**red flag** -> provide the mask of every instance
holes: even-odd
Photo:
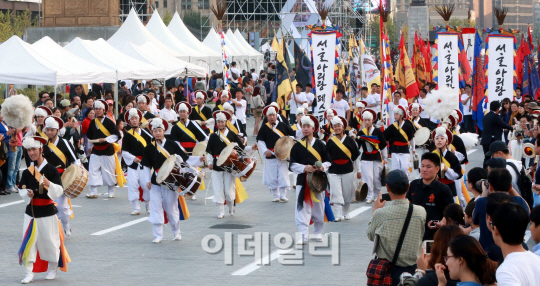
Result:
[[[529,25],[528,30],[528,37],[529,47],[532,52],[534,50],[533,39],[531,35],[531,30]]]
[[[428,38],[426,39],[427,45],[427,49],[426,47],[425,54],[428,56],[424,56],[425,62],[426,71],[427,75],[427,79],[429,82],[433,82],[432,61],[431,63],[431,58],[432,60],[431,48],[430,43]]]
[[[475,58],[476,64],[476,69],[474,79],[473,101],[472,108],[475,111],[477,111],[477,107],[480,102],[484,96],[485,94],[484,90],[486,85],[485,80],[485,73],[484,64],[481,57],[477,57]]]
[[[401,71],[403,79],[403,86],[405,87],[406,93],[408,99],[412,99],[419,94],[419,89],[414,74],[413,70],[411,66],[407,52],[405,47],[403,34],[402,33],[400,44],[400,53],[399,70]]]
[[[529,46],[524,39],[524,37],[522,34],[521,39],[521,43],[519,48],[514,59],[514,64],[516,68],[516,72],[517,80],[518,84],[521,86],[522,79],[523,75],[523,64],[526,56],[530,55],[531,53],[531,49],[530,51]]]

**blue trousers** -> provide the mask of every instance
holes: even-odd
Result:
[[[13,188],[16,186],[16,182],[19,169],[20,162],[22,155],[22,146],[18,146],[16,152],[11,152],[11,156],[9,158],[8,172],[7,181],[7,186],[6,186],[8,189]]]

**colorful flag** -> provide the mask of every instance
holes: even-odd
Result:
[[[385,102],[385,98],[390,101],[392,100],[392,92],[395,91],[395,87],[393,83],[392,68],[389,50],[389,40],[386,34],[382,31],[383,29],[382,19],[380,20],[381,32],[381,46],[382,54],[381,58],[382,62],[383,78],[382,86],[383,88],[381,94],[381,102]]]
[[[432,55],[431,46],[429,40],[429,38],[426,38],[427,44],[427,48],[426,46],[423,50],[425,65],[427,75],[426,78],[428,82],[433,82],[433,70],[431,61]]]
[[[521,86],[522,92],[521,96],[531,95],[531,91],[529,77],[530,77],[529,68],[529,62],[528,60],[529,56],[527,56],[524,61],[523,64],[523,69],[522,74],[523,72]]]
[[[531,94],[534,99],[537,99],[539,95],[540,87],[540,80],[538,71],[537,67],[534,62],[534,58],[531,54],[529,57],[528,55],[529,75],[529,81],[531,90]]]
[[[279,50],[279,43],[276,37],[276,35],[274,35],[274,37],[272,41],[271,47],[275,53],[276,52]]]
[[[381,86],[381,81],[380,72],[372,57],[365,52],[365,46],[362,38],[360,41],[361,53],[361,84],[358,84],[358,89],[360,90],[362,86],[368,87],[368,93],[371,93],[371,85],[374,83]]]
[[[297,82],[301,83],[305,89],[306,84],[311,83],[311,62],[307,56],[300,48],[296,41],[293,41],[294,55],[295,64],[296,78]]]
[[[408,99],[411,99],[418,95],[419,95],[419,90],[417,82],[415,79],[414,74],[407,52],[405,45],[403,34],[402,33],[400,43],[400,58],[398,68],[399,66],[399,72],[403,74],[403,78],[399,80],[401,85],[405,87],[405,91]]]
[[[534,50],[533,39],[531,34],[531,30],[529,25],[528,28],[528,42],[530,50],[532,51]]]
[[[424,54],[422,53],[422,49],[425,49],[423,42],[421,38],[417,37],[415,32],[415,42],[413,46],[413,56],[412,60],[413,64],[412,64],[418,87],[423,87],[428,81],[425,64]]]
[[[459,62],[459,66],[460,88],[464,88],[466,84],[471,84],[472,82],[472,70],[467,56],[467,52],[464,48],[464,47],[463,43],[461,39],[458,40],[459,52],[458,56]]]
[[[286,41],[284,40],[282,40],[283,44],[283,49],[284,61],[286,64],[286,66],[289,76],[293,92],[296,87],[297,82],[295,76],[294,69],[293,69],[289,55],[289,52]]]
[[[521,43],[516,55],[514,59],[514,64],[516,68],[517,83],[520,84],[522,83],[523,73],[523,63],[525,59],[525,57],[531,54],[531,50],[530,50],[529,46],[524,39],[524,38],[523,34],[521,38]]]
[[[473,111],[473,119],[474,117],[474,113],[477,109],[478,104],[484,95],[485,84],[484,77],[485,73],[484,66],[481,56],[482,44],[482,40],[477,30],[476,34],[474,46],[474,51],[473,74],[472,76],[473,80],[472,85],[473,97],[473,101],[472,105]]]
[[[285,61],[284,50],[284,40],[282,40],[279,47],[277,51],[278,51],[276,59],[277,63],[276,68],[276,78],[277,94],[277,98],[276,102],[278,103],[280,109],[284,111],[286,103],[286,99],[292,91],[290,78]]]

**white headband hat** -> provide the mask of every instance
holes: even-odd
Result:
[[[301,107],[298,107],[297,110],[296,114],[297,116],[299,115],[303,115],[305,111],[305,108]]]
[[[364,111],[362,114],[362,118],[364,119],[373,120],[373,114],[369,111]]]
[[[403,115],[403,110],[398,107],[394,107],[393,112],[395,114],[399,114],[403,116],[404,114]]]
[[[56,120],[56,119],[52,117],[48,117],[45,121],[45,128],[58,129],[59,129],[59,124]]]
[[[131,108],[128,112],[128,120],[129,120],[134,117],[139,117],[139,114],[137,109],[135,108]]]
[[[165,131],[165,127],[163,123],[163,119],[159,118],[153,118],[151,122],[151,129],[154,130],[158,128],[164,129]]]
[[[305,124],[312,126],[314,128],[315,128],[315,124],[313,120],[312,120],[310,116],[304,115],[301,119],[301,124],[303,125],[307,125]]]
[[[303,103],[302,108],[305,110],[309,108],[309,107],[307,103]]]
[[[332,115],[336,115],[335,114],[333,109],[329,109],[327,110],[326,110],[325,114],[328,115],[330,114],[330,111]]]
[[[365,105],[361,102],[356,102],[356,107],[359,108],[365,108]]]
[[[226,97],[230,98],[230,92],[228,90],[224,90],[221,92],[221,96],[219,97],[228,96]]]
[[[137,103],[142,102],[147,103],[146,97],[141,95],[142,96],[138,96],[137,101]]]
[[[227,121],[227,117],[222,113],[218,113],[216,116],[216,121]]]
[[[184,111],[189,112],[189,109],[185,103],[180,103],[178,109],[178,111]]]
[[[226,102],[223,104],[223,108],[226,110],[234,111],[234,109],[230,103]]]
[[[435,130],[435,136],[434,136],[435,138],[441,136],[447,139],[448,140],[447,132],[446,131],[447,129],[443,127],[437,127]]]
[[[413,103],[412,106],[411,110],[419,109],[420,107],[421,106],[417,103]]]
[[[97,109],[105,109],[105,105],[100,101],[95,101],[94,104],[94,108]]]
[[[274,106],[279,108],[278,104],[276,102],[272,102],[270,105]]]
[[[277,115],[276,108],[268,108],[267,113],[266,111],[266,116],[274,114]]]
[[[42,148],[43,145],[42,144],[40,141],[36,140],[31,136],[26,138],[25,138],[22,143],[23,147],[28,150],[28,149],[37,148]]]
[[[334,125],[342,125],[343,127],[343,122],[339,116],[334,116],[331,120],[331,124]]]
[[[37,117],[41,116],[45,117],[49,115],[47,113],[44,109],[40,108],[36,108],[34,112],[35,116]]]
[[[200,91],[196,93],[196,98],[199,98],[204,99],[205,97],[203,93],[203,92]]]

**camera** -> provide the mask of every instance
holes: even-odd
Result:
[[[482,192],[483,189],[482,186],[483,183],[486,188],[490,187],[489,186],[489,184],[487,179],[482,179],[478,181],[477,181],[475,185],[476,190],[479,190],[477,191]]]
[[[524,131],[515,131],[515,137],[524,137]]]

